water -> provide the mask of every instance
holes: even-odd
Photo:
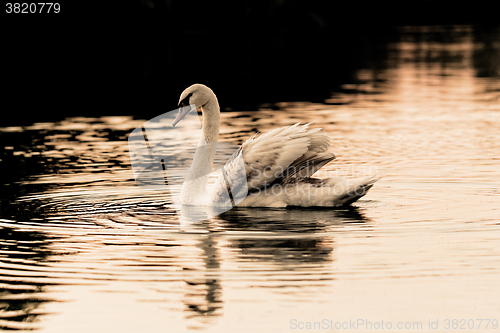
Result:
[[[469,26],[451,27],[408,27],[399,29],[396,40],[386,44],[387,56],[376,64],[357,70],[354,78],[322,103],[298,102],[265,106],[254,112],[227,112],[222,115],[221,140],[239,144],[258,130],[262,132],[297,122],[313,122],[329,133],[336,158],[321,174],[350,177],[378,172],[383,178],[352,209],[235,209],[198,224],[179,224],[168,194],[135,187],[128,157],[127,135],[145,120],[126,117],[70,118],[58,122],[0,129],[1,147],[0,265],[0,328],[49,332],[179,332],[197,330],[212,332],[291,332],[311,324],[319,331],[380,331],[381,322],[410,331],[494,330],[495,321],[482,322],[478,319],[500,320],[499,258],[500,224],[500,32],[481,34]]]

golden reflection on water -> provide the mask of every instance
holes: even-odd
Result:
[[[215,332],[244,331],[282,332],[291,330],[290,321],[359,320],[424,323],[422,331],[428,331],[428,321],[451,319],[499,319],[500,301],[499,276],[500,204],[500,61],[484,61],[488,50],[500,50],[500,36],[473,34],[473,27],[410,27],[401,29],[398,40],[387,45],[387,57],[369,68],[358,69],[354,78],[322,104],[306,102],[281,103],[253,112],[227,112],[222,115],[221,140],[240,144],[257,131],[265,132],[277,126],[311,122],[328,132],[337,159],[323,169],[320,175],[349,177],[370,174],[375,170],[384,177],[354,208],[341,210],[315,209],[235,209],[198,224],[179,224],[168,194],[135,186],[128,158],[127,134],[144,121],[126,117],[72,118],[56,123],[41,123],[22,128],[2,128],[0,135],[33,135],[31,144],[15,143],[5,148],[4,162],[19,162],[42,169],[18,180],[16,196],[10,216],[0,216],[0,327],[14,329],[38,329],[49,332],[153,332],[202,330]]]

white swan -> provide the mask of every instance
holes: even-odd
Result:
[[[278,128],[259,136],[255,135],[248,139],[228,161],[223,171],[211,188],[208,187],[209,174],[212,169],[211,163],[214,157],[213,144],[218,141],[220,122],[220,110],[217,98],[211,89],[201,84],[194,84],[183,91],[180,97],[179,106],[195,105],[198,111],[203,111],[203,134],[198,147],[205,147],[209,149],[199,149],[195,155],[190,169],[181,189],[181,201],[183,205],[230,207],[236,203],[238,207],[282,207],[291,206],[314,207],[332,207],[350,204],[366,194],[377,180],[374,176],[355,180],[347,180],[339,178],[331,178],[319,179],[310,177],[319,169],[335,158],[334,154],[326,152],[330,147],[330,138],[318,128],[311,129],[308,124]],[[172,124],[174,127],[192,108],[182,108]],[[244,191],[234,190],[242,187]]]

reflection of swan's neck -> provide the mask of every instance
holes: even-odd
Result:
[[[218,141],[220,124],[220,111],[216,96],[202,107],[203,111],[203,129],[201,137],[189,171],[183,184],[181,192],[181,203],[188,205],[206,205],[206,199],[208,180],[210,174],[212,170],[213,162],[217,148],[216,145]]]

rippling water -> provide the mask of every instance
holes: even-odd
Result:
[[[377,173],[384,178],[351,209],[235,209],[197,224],[179,224],[169,194],[135,186],[128,155],[128,133],[146,120],[126,117],[70,118],[54,123],[36,123],[31,126],[1,128],[0,285],[0,328],[54,332],[180,332],[184,330],[270,332],[293,331],[300,323],[321,322],[321,331],[341,331],[335,324],[359,320],[390,323],[422,322],[422,331],[429,330],[429,323],[438,321],[439,331],[448,331],[445,320],[472,320],[477,332],[478,319],[500,319],[500,242],[500,31],[478,36],[470,26],[401,28],[395,41],[387,44],[387,59],[356,72],[356,76],[322,104],[299,102],[270,105],[253,112],[225,112],[222,116],[221,140],[238,144],[257,131],[265,132],[277,126],[311,122],[328,132],[337,159],[325,167],[321,174],[351,177]],[[357,331],[369,330],[368,326],[357,326]]]

